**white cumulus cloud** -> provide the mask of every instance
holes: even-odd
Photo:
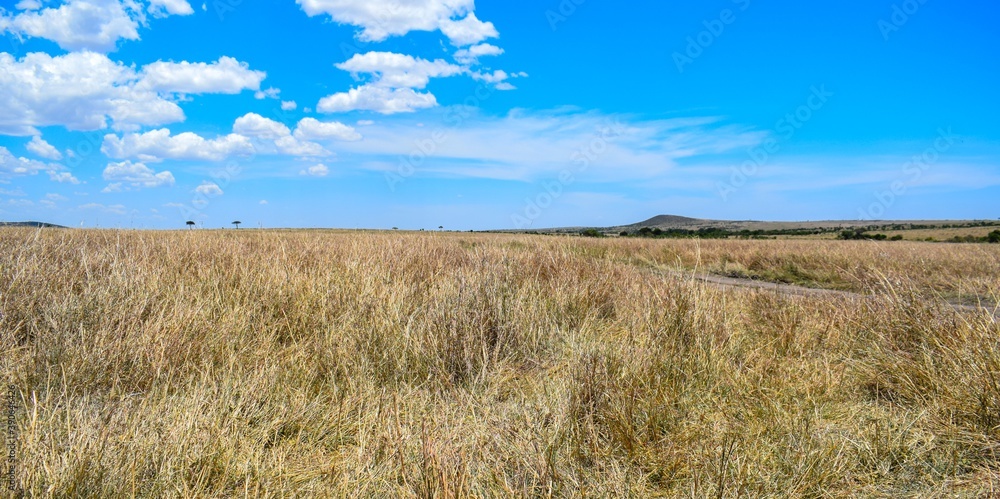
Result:
[[[491,73],[487,72],[486,73],[476,72],[472,73],[472,78],[481,81],[485,81],[491,83],[496,83],[503,82],[511,76],[503,70],[496,70]]]
[[[233,126],[233,132],[244,136],[275,140],[287,136],[291,135],[291,130],[285,125],[276,121],[267,118],[255,113],[249,113],[236,119]]]
[[[230,57],[222,57],[213,63],[192,63],[184,61],[178,63],[158,61],[144,66],[142,70],[140,87],[158,92],[190,94],[219,93],[224,94],[236,94],[246,90],[258,90],[267,73],[249,69],[249,65]]]
[[[298,134],[293,135],[291,131],[286,125],[254,113],[249,113],[235,120],[233,128],[234,133],[254,139],[254,146],[257,152],[263,154],[276,154],[303,157],[324,157],[332,154],[319,144],[310,141],[304,135]]]
[[[487,43],[474,45],[466,49],[460,49],[455,52],[454,56],[455,60],[462,64],[474,64],[478,62],[478,58],[486,56],[497,56],[504,53],[503,49],[494,45]]]
[[[312,118],[305,118],[300,120],[294,133],[295,137],[302,140],[331,140],[354,141],[359,140],[363,137],[354,128],[339,122],[322,122]]]
[[[133,0],[67,0],[59,5],[38,10],[42,6],[37,2],[24,1],[17,5],[28,9],[15,15],[1,15],[0,20],[0,29],[21,35],[51,40],[67,51],[87,50],[99,52],[115,51],[120,40],[139,40],[139,27],[147,24],[146,13],[141,4]],[[150,0],[149,10],[156,18],[171,15],[186,15],[194,12],[185,0]]]
[[[368,76],[369,82],[346,92],[340,92],[324,97],[317,106],[318,112],[333,113],[363,110],[387,114],[403,113],[436,106],[438,101],[431,93],[419,93],[414,89],[423,89],[431,78],[453,76],[463,72],[464,68],[439,60],[432,61],[390,52],[370,52],[363,54],[356,54],[347,61],[336,65],[339,69],[351,72],[356,78],[363,74]]]
[[[269,98],[274,99],[280,99],[280,89],[274,88],[266,88],[268,89],[258,90],[254,95],[255,99],[260,100]]]
[[[519,74],[509,74],[502,70],[496,70],[492,72],[470,72],[471,77],[478,81],[482,81],[493,84],[497,90],[501,90],[503,91],[516,89],[516,87],[507,81],[510,78],[515,77],[519,77]]]
[[[26,146],[27,149],[40,157],[51,160],[58,161],[62,159],[62,154],[53,146],[36,134]]]
[[[328,15],[336,22],[361,27],[358,38],[364,41],[382,41],[391,36],[401,36],[413,31],[442,31],[455,46],[468,45],[499,35],[492,23],[479,21],[474,14],[474,0],[385,0],[376,2],[369,0],[295,0],[309,16]]]
[[[56,163],[45,163],[37,160],[21,157],[14,156],[7,148],[0,146],[0,181],[6,178],[33,175],[43,172],[48,173],[52,181],[59,182],[67,182],[76,184],[80,182],[61,165]]]
[[[42,3],[38,0],[22,0],[16,4],[15,8],[19,10],[36,10],[42,7]]]
[[[110,125],[117,130],[133,131],[142,126],[157,126],[182,121],[186,118],[173,93],[232,93],[241,88],[256,88],[264,73],[249,70],[243,63],[224,57],[211,64],[169,63],[154,63],[137,72],[134,68],[111,60],[106,55],[89,52],[75,52],[54,57],[44,53],[31,53],[19,60],[7,53],[0,54],[0,134],[24,136],[41,134],[36,127],[60,125],[72,130],[86,131],[106,129]]]
[[[300,175],[306,175],[310,176],[323,177],[328,175],[329,171],[328,167],[323,164],[317,164],[305,170],[300,170]]]
[[[440,29],[450,40],[453,45],[462,46],[474,44],[489,38],[494,38],[498,36],[498,32],[492,23],[480,21],[471,11],[467,16],[461,19],[457,20],[448,19],[441,22]]]
[[[113,134],[105,135],[101,150],[108,157],[116,159],[136,158],[148,162],[157,162],[166,159],[174,159],[220,161],[232,156],[253,154],[256,150],[248,138],[238,134],[231,134],[213,139],[206,139],[194,133],[188,132],[172,135],[169,129],[160,129],[142,133],[132,133],[119,137]]]
[[[163,98],[154,92],[136,87],[137,76],[131,68],[112,61],[103,55],[90,52],[79,52],[54,57],[43,53],[32,53],[19,60],[6,53],[0,53],[0,110],[0,134],[17,135],[38,135],[37,126],[62,125],[71,130],[95,130],[107,128],[109,118],[118,126],[141,125],[155,125],[184,120],[184,114],[176,104]]]
[[[369,85],[364,85],[345,92],[338,93],[322,98],[317,106],[317,110],[324,113],[337,113],[358,110],[372,111],[387,115],[391,114],[413,112],[419,109],[435,107],[437,103],[435,96],[429,93],[419,93],[410,88],[394,89]]]
[[[49,165],[40,161],[20,157],[16,157],[6,148],[0,145],[0,174],[13,175],[33,175],[46,170],[52,169]]]
[[[102,192],[115,192],[124,190],[174,185],[175,180],[171,172],[167,171],[157,172],[140,162],[134,163],[130,161],[126,161],[118,163],[109,163],[103,173],[103,178],[111,183]]]
[[[202,195],[207,196],[219,196],[224,194],[223,190],[216,184],[212,182],[207,181],[203,181],[200,185],[195,188],[195,192]]]
[[[50,180],[55,182],[62,183],[70,183],[75,185],[81,182],[69,172],[49,171]]]
[[[461,74],[467,74],[478,80],[496,85],[498,89],[513,89],[512,85],[504,84],[504,80],[512,76],[501,70],[490,73],[482,73],[438,59],[433,61],[391,52],[370,52],[362,54],[356,54],[343,63],[336,64],[337,68],[351,72],[356,79],[363,80],[363,84],[344,92],[339,92],[322,98],[317,106],[317,112],[336,113],[360,110],[389,114],[413,112],[419,109],[435,107],[437,103],[435,96],[428,92],[417,92],[426,87],[431,78],[449,77]],[[473,52],[482,56],[503,51],[489,44],[482,44],[471,48],[461,54],[467,60],[474,59]]]
[[[274,141],[277,151],[281,154],[300,157],[322,157],[332,155],[332,153],[319,144],[313,142],[301,141],[292,136],[285,136]]]
[[[389,52],[369,52],[364,54],[356,54],[347,61],[337,64],[336,67],[356,75],[363,73],[372,75],[374,85],[395,88],[413,88],[420,89],[424,88],[432,77],[446,77],[456,75],[464,72],[462,68],[439,59],[432,61],[413,57],[408,55]]]
[[[149,11],[157,16],[170,15],[189,15],[194,13],[194,11],[190,4],[185,0],[150,0],[150,4]]]

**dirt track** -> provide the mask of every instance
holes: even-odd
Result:
[[[848,291],[806,287],[791,284],[779,283],[743,278],[736,278],[703,273],[667,271],[666,275],[682,279],[690,279],[726,288],[747,288],[773,291],[779,294],[794,296],[834,296],[855,299],[863,299],[870,296],[860,293]],[[989,307],[944,302],[957,311],[970,312],[986,311],[991,314],[994,319],[1000,318],[1000,306]]]

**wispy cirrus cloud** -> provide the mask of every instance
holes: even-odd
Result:
[[[440,114],[436,122],[424,127],[414,126],[413,120],[397,120],[377,126],[366,127],[364,141],[341,144],[340,149],[375,169],[395,170],[399,161],[406,162],[425,174],[513,180],[528,180],[542,178],[569,167],[583,170],[586,177],[619,180],[651,178],[670,170],[683,160],[698,157],[738,152],[763,140],[766,134],[709,117],[644,120],[579,111],[537,112],[518,110],[501,117],[470,114],[461,121],[461,126],[450,126],[456,116],[474,111],[453,109]]]

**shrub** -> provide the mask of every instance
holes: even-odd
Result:
[[[867,234],[865,229],[858,228],[860,229],[849,230],[845,230],[841,232],[839,239],[844,240],[886,240],[887,236],[884,234]]]

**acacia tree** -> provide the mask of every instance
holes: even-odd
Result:
[[[186,225],[189,226],[189,229],[193,229],[194,225],[195,227],[195,222],[190,220],[186,222]]]
[[[232,224],[238,229],[240,224],[243,222],[239,221],[233,221]]]

